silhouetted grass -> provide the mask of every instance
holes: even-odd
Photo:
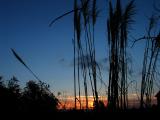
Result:
[[[115,7],[114,9],[111,0],[109,3],[109,17],[107,21],[108,37],[109,57],[110,66],[109,69],[109,80],[108,93],[108,97],[109,107],[112,109],[116,109],[120,107],[122,109],[126,109],[128,105],[128,85],[127,81],[128,77],[127,56],[127,48],[128,38],[129,26],[132,24],[133,20],[133,15],[135,14],[135,10],[134,1],[129,2],[123,12],[120,0],[117,0],[117,2]]]
[[[72,116],[72,114],[77,114],[82,117],[89,116],[107,117],[110,116],[113,118],[115,114],[119,114],[123,115],[130,114],[156,113],[160,112],[159,106],[151,106],[152,95],[153,91],[153,84],[157,71],[157,63],[159,55],[160,45],[160,34],[159,32],[155,34],[154,27],[158,26],[159,16],[155,18],[153,15],[150,19],[149,28],[148,26],[147,35],[139,40],[144,39],[146,40],[146,44],[144,52],[144,56],[142,72],[141,93],[141,108],[133,109],[128,109],[128,69],[127,52],[128,36],[130,28],[130,25],[134,22],[133,17],[135,13],[135,8],[134,1],[129,2],[123,10],[122,8],[120,0],[117,0],[115,8],[110,0],[109,5],[109,16],[107,22],[108,37],[109,59],[109,74],[108,97],[108,106],[106,107],[103,102],[99,100],[98,95],[98,90],[97,81],[99,80],[103,83],[101,75],[101,70],[96,60],[95,29],[96,24],[99,13],[97,6],[97,0],[80,0],[78,5],[77,0],[74,0],[74,9],[58,17],[51,22],[50,26],[58,20],[67,15],[73,13],[74,17],[73,24],[74,22],[74,36],[73,40],[74,58],[74,95],[75,109],[58,109],[59,101],[49,89],[49,85],[41,81],[16,52],[12,48],[11,50],[16,59],[31,72],[38,81],[39,82],[31,81],[27,82],[24,89],[20,88],[18,81],[16,77],[11,78],[7,84],[5,84],[2,77],[0,77],[0,110],[4,112],[26,112],[33,113],[37,112],[56,113],[66,113]],[[88,109],[88,78],[91,85],[92,92],[94,100],[94,109]],[[86,102],[86,109],[82,109],[81,102],[81,81],[84,85],[84,90]],[[80,105],[80,110],[77,109],[78,102]],[[78,97],[77,97],[77,88],[78,90]],[[147,98],[145,103],[144,98]],[[97,77],[99,73],[100,78]],[[78,62],[76,65],[76,59]],[[82,81],[80,80],[82,75]],[[144,104],[146,105],[144,109]],[[154,33],[154,36],[151,35]]]

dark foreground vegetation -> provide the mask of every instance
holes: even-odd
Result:
[[[5,112],[53,112],[57,111],[58,99],[51,93],[49,89],[49,85],[46,84],[40,81],[39,82],[31,81],[27,82],[25,88],[23,89],[21,89],[16,78],[16,77],[11,78],[7,83],[4,83],[3,79],[2,81],[2,77],[0,77],[0,111]]]
[[[96,107],[91,110],[89,109],[83,110],[69,109],[71,110],[62,109],[58,109],[58,105],[62,105],[61,104],[51,91],[50,92],[49,87],[50,86],[45,83],[40,81],[36,82],[37,81],[31,81],[27,82],[25,88],[21,89],[18,83],[18,81],[16,77],[12,77],[9,81],[4,83],[2,76],[1,78],[0,76],[0,110],[1,112],[10,113],[41,113],[41,112],[45,113],[49,113],[58,115],[62,113],[63,114],[68,116],[74,114],[79,114],[83,115],[80,117],[87,116],[91,116],[102,115],[101,117],[104,115],[108,114],[108,116],[109,116],[113,114],[118,114],[120,113],[121,115],[130,114],[134,113],[142,115],[145,113],[150,113],[148,114],[155,113],[160,113],[160,107],[157,105],[156,107],[155,105],[149,108],[134,108],[122,110],[123,109],[116,109],[114,110],[107,107],[100,105],[102,106],[97,109],[97,107]],[[100,104],[102,104],[101,101]]]
[[[49,85],[39,80],[39,79],[16,53],[13,49],[12,51],[14,55],[35,77],[39,81],[29,81],[23,89],[20,86],[16,77],[12,77],[10,80],[6,81],[0,76],[0,111],[8,113],[38,113],[42,112],[47,114],[50,113],[59,117],[73,116],[78,115],[74,118],[84,118],[92,116],[101,117],[112,117],[112,118],[116,117],[129,115],[128,119],[129,118],[138,118],[137,114],[141,116],[146,116],[153,114],[152,118],[160,113],[160,104],[152,106],[151,104],[153,93],[155,77],[158,71],[158,67],[156,70],[160,49],[160,32],[154,34],[154,28],[157,28],[159,20],[159,9],[158,14],[154,15],[157,17],[152,16],[149,21],[147,33],[144,37],[135,40],[134,43],[138,42],[140,40],[145,40],[146,44],[144,52],[144,57],[143,61],[141,87],[140,104],[139,108],[128,108],[128,89],[129,85],[128,76],[129,76],[128,72],[127,44],[130,25],[132,24],[134,20],[133,18],[135,14],[135,8],[134,1],[129,2],[123,11],[121,5],[120,0],[117,0],[116,7],[113,6],[111,1],[109,4],[109,16],[107,20],[107,27],[109,55],[109,76],[108,91],[106,90],[108,93],[108,106],[106,107],[99,101],[98,96],[98,90],[97,81],[100,80],[102,84],[106,87],[106,84],[103,82],[100,68],[96,60],[95,33],[94,31],[97,18],[99,11],[97,11],[96,0],[91,1],[89,0],[81,0],[80,5],[79,5],[76,0],[74,2],[74,9],[55,19],[51,24],[51,26],[54,22],[71,13],[74,13],[74,37],[73,41],[74,55],[74,97],[75,109],[69,110],[63,109],[61,110],[57,107],[62,104],[49,89]],[[77,102],[79,102],[81,107],[81,98],[80,77],[82,71],[82,78],[84,85],[84,90],[86,102],[86,110],[81,109],[77,111]],[[91,83],[92,92],[94,100],[94,107],[92,110],[88,109],[88,90],[89,88],[87,83]],[[85,34],[84,39],[81,33],[82,31]],[[76,66],[76,58],[78,58],[78,63]],[[64,114],[63,116],[58,114]],[[90,80],[87,82],[88,78]]]

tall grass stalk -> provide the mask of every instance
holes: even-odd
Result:
[[[132,18],[135,13],[135,10],[134,1],[129,2],[125,8],[124,11],[122,9],[120,0],[117,0],[116,6],[114,10],[111,0],[109,3],[109,18],[107,21],[108,36],[109,56],[110,67],[109,70],[109,78],[108,97],[108,104],[111,109],[118,109],[116,108],[126,109],[128,102],[127,104],[128,99],[127,92],[128,92],[127,83],[127,72],[128,74],[127,65],[127,56],[126,58],[127,53],[126,51],[127,47],[128,33],[130,24],[132,24],[133,20],[133,18]],[[119,97],[120,95],[120,99]]]
[[[157,61],[159,56],[160,48],[160,33],[157,33],[157,36],[153,36],[151,35],[155,34],[155,27],[157,24],[159,19],[156,19],[155,15],[154,17],[153,15],[150,19],[149,25],[146,37],[140,38],[146,40],[146,44],[144,54],[143,64],[142,73],[141,90],[141,98],[140,102],[141,108],[146,107],[151,107],[152,96],[153,90],[153,82],[156,81],[155,78],[156,73]],[[146,101],[144,99],[145,97]]]

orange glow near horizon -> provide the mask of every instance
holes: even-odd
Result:
[[[61,103],[61,106],[60,104],[59,109],[65,109],[63,108],[68,109],[73,109],[75,106],[74,101],[74,97],[70,97],[72,96],[65,98],[66,99],[60,98],[59,99]],[[89,109],[93,109],[93,103],[94,101],[93,96],[88,96],[88,107]],[[86,100],[85,96],[81,96],[81,109],[86,109]],[[100,98],[99,96],[99,100],[103,101],[106,107],[107,103],[107,99],[106,98],[101,96]],[[77,109],[80,109],[80,105],[78,101],[77,101],[76,105]]]
[[[73,96],[69,96],[65,98],[57,98],[60,100],[61,104],[62,105],[59,105],[58,109],[71,109],[75,108],[74,98]],[[137,100],[134,94],[132,95],[130,95],[129,98],[129,108],[136,107],[138,107],[140,103],[138,99]],[[93,103],[94,101],[93,96],[88,96],[88,107],[89,109],[93,109]],[[85,96],[81,96],[81,109],[86,109],[86,100]],[[103,102],[106,107],[108,102],[106,97],[104,96],[99,96],[99,100],[103,101]],[[156,97],[153,97],[152,104],[153,106],[153,104],[157,104],[157,102],[155,98]],[[78,101],[77,101],[76,105],[77,109],[80,109],[80,105]]]

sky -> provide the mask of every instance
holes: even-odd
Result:
[[[28,80],[35,80],[34,76],[20,63],[15,58],[11,52],[9,48],[14,48],[18,54],[22,57],[27,64],[39,77],[43,81],[51,85],[51,89],[55,94],[59,91],[61,92],[66,91],[70,94],[73,94],[73,48],[72,44],[73,32],[73,16],[71,15],[65,17],[57,22],[51,27],[49,27],[49,24],[53,19],[67,11],[72,10],[73,6],[73,0],[0,0],[0,62],[0,73],[4,78],[6,80],[10,79],[13,75],[17,77],[19,81],[22,88]],[[97,59],[100,63],[108,56],[106,40],[107,40],[106,21],[108,14],[108,4],[107,0],[98,0],[98,6],[101,10],[96,27],[96,41]],[[136,10],[135,21],[130,32],[135,38],[139,38],[145,34],[146,25],[148,22],[148,18],[153,12],[153,3],[159,0],[135,0]],[[133,48],[129,50],[131,56],[132,56],[134,76],[130,79],[135,79],[140,81],[139,74],[141,71],[142,66],[144,45],[142,41],[138,44]],[[108,77],[106,73],[109,72],[105,68],[102,73],[103,79],[107,84]],[[122,0],[122,5],[126,5],[129,0]],[[132,37],[130,35],[128,40],[133,41]],[[104,66],[107,67],[107,63],[103,63]],[[114,4],[116,0],[112,0]]]

